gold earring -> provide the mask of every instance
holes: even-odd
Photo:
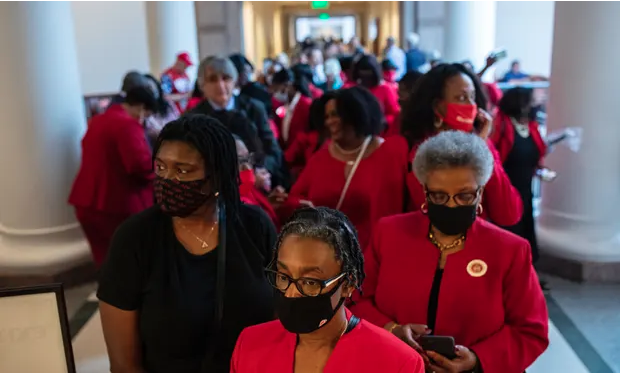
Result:
[[[476,212],[478,216],[482,215],[483,211],[483,207],[482,204],[478,204]]]
[[[219,192],[217,192],[213,195],[216,197],[220,196],[219,195]]]
[[[427,204],[425,201],[421,206],[421,208],[420,209],[423,214],[427,214],[428,210],[427,208]]]
[[[438,117],[436,117],[434,123],[435,128],[439,129],[440,128],[441,128],[443,123],[442,119],[441,119]]]

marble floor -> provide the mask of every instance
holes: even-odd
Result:
[[[527,372],[540,373],[556,373],[619,372],[620,333],[619,285],[601,284],[579,284],[549,276],[544,276],[551,289],[547,296],[550,318],[550,345],[546,352],[529,368]],[[70,319],[73,338],[73,347],[77,371],[84,373],[100,373],[109,371],[106,352],[96,300],[94,294],[95,284],[89,284],[66,291],[67,306]]]

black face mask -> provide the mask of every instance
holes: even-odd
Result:
[[[472,225],[476,218],[476,213],[477,205],[472,205],[449,207],[444,205],[440,205],[427,202],[428,208],[428,216],[432,225],[445,235],[456,235],[465,233]]]
[[[340,308],[346,299],[342,297],[334,310],[332,306],[331,297],[340,289],[341,281],[334,289],[325,294],[321,294],[315,297],[305,297],[291,298],[285,297],[284,293],[277,291],[275,298],[275,309],[278,317],[284,327],[290,332],[298,334],[305,334],[310,333],[320,328],[329,322]]]

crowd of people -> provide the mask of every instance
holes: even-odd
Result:
[[[100,274],[98,295],[104,334],[112,372],[524,372],[548,346],[548,319],[545,298],[533,265],[538,256],[533,217],[531,181],[553,141],[540,136],[533,114],[532,91],[521,88],[509,89],[493,108],[488,103],[488,89],[466,63],[439,63],[422,74],[425,56],[418,48],[418,38],[410,37],[410,50],[399,53],[389,41],[384,62],[365,52],[357,40],[351,40],[347,56],[341,44],[304,42],[292,56],[278,55],[259,72],[244,55],[209,56],[198,63],[198,78],[193,88],[184,70],[194,63],[187,53],[180,53],[174,65],[158,79],[132,71],[124,80],[123,92],[104,113],[91,118],[82,145],[82,163],[69,198],[88,241]]]

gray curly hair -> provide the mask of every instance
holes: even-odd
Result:
[[[421,184],[426,185],[429,173],[436,170],[465,167],[471,168],[475,174],[478,186],[483,186],[490,180],[494,165],[494,161],[493,156],[486,142],[477,135],[460,131],[444,131],[422,143],[418,149],[415,157],[413,161],[413,169],[416,176]]]
[[[238,79],[238,72],[233,63],[229,58],[221,56],[209,56],[202,60],[199,65],[198,70],[198,81],[201,86],[203,85],[207,68],[210,68],[214,73],[223,75],[224,76],[229,76],[235,83]]]

